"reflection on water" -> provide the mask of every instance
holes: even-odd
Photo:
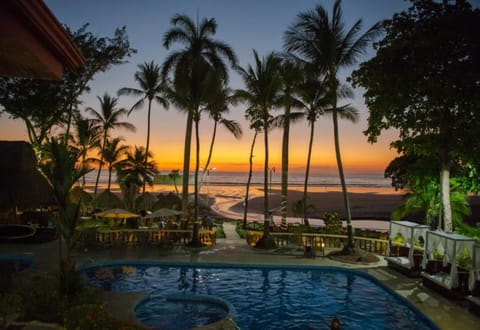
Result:
[[[245,267],[211,267],[143,265],[133,265],[135,271],[127,276],[122,273],[123,266],[112,266],[113,278],[99,278],[94,267],[85,271],[90,284],[100,286],[108,290],[119,291],[145,291],[151,298],[148,304],[142,304],[135,310],[138,318],[157,328],[159,324],[151,323],[165,307],[165,297],[169,295],[188,295],[213,296],[231,304],[236,312],[235,321],[243,329],[325,329],[333,317],[340,317],[344,329],[436,329],[423,315],[406,304],[393,293],[385,290],[365,275],[357,272],[325,268],[305,269],[284,269]],[[190,314],[191,306],[182,306],[188,309],[183,311]],[[162,320],[167,319],[169,315],[162,312]],[[181,330],[179,326],[171,328]]]

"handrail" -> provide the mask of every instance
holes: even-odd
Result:
[[[317,249],[322,248],[341,248],[346,244],[348,237],[347,235],[316,233],[275,232],[274,232],[269,234],[271,235],[275,241],[276,245],[280,247],[289,246],[293,246],[300,250],[304,250],[306,246],[312,247]],[[354,236],[354,241],[357,246],[368,252],[374,253],[385,256],[387,251],[387,240],[358,236]],[[263,231],[247,231],[247,242],[250,246],[254,246],[263,235]]]
[[[188,229],[156,229],[152,228],[130,229],[125,229],[121,228],[117,229],[95,228],[94,239],[97,245],[104,246],[132,246],[155,245],[163,245],[167,244],[180,245],[185,245],[189,243],[192,237],[193,231]],[[214,230],[200,230],[199,235],[200,241],[204,244],[208,246],[214,245],[216,242],[216,234]],[[85,236],[90,236],[85,232]]]

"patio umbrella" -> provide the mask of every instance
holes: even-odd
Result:
[[[170,209],[162,208],[161,208],[152,213],[145,216],[145,219],[161,218],[163,217],[174,216],[182,214],[182,212],[180,211]]]
[[[116,208],[112,209],[111,209],[100,212],[95,214],[97,217],[107,218],[120,219],[139,218],[141,216],[139,215],[131,212],[124,209]]]

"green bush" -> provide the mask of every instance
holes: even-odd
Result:
[[[9,317],[14,316],[17,314],[21,313],[22,309],[22,305],[20,296],[14,293],[0,293],[0,325],[2,329],[6,328],[7,321]]]
[[[6,265],[0,265],[0,294],[10,291],[13,286],[13,274],[8,268]]]
[[[323,218],[325,225],[326,233],[329,234],[342,234],[343,232],[342,226],[342,222],[340,218],[336,212],[333,213],[325,212],[323,216]]]
[[[244,228],[238,227],[237,226],[236,231],[240,238],[245,239],[246,239],[247,235],[247,230],[242,229]]]
[[[55,323],[62,324],[64,321],[65,312],[73,306],[89,304],[99,306],[102,302],[102,297],[103,291],[98,288],[86,288],[83,284],[83,280],[78,272],[72,271],[68,277],[68,282],[59,282],[60,278],[65,275],[56,274],[55,276],[43,277],[34,278],[18,290],[21,301],[23,307],[20,316],[20,320],[27,321],[31,321],[35,320],[50,323]],[[68,283],[66,288],[64,283]]]
[[[57,275],[57,279],[59,284],[59,292],[64,295],[73,296],[84,288],[84,282],[82,277],[80,273],[74,269],[77,268],[73,262],[70,266],[70,270],[68,272],[66,269],[65,262],[62,260],[60,270]]]
[[[49,323],[62,323],[64,307],[66,303],[64,296],[60,295],[58,289],[58,281],[54,278],[49,278],[44,277],[40,278],[35,278],[23,287],[19,289],[18,293],[21,298],[23,309],[19,319],[26,321],[36,320]]]
[[[77,330],[89,329],[90,330],[103,330],[112,329],[112,322],[109,313],[105,311],[102,307],[94,304],[86,304],[84,305],[80,305],[69,308],[65,314],[65,318],[64,323],[66,329]]]
[[[223,227],[223,225],[216,225],[214,228],[216,237],[217,239],[220,238],[224,238],[226,237]]]

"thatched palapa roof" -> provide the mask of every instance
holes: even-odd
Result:
[[[159,194],[157,197],[158,199],[152,207],[152,211],[154,211],[163,208],[180,210],[182,205],[181,204],[181,199],[175,194],[171,192],[167,194]]]
[[[0,209],[4,209],[16,207],[21,209],[32,208],[54,204],[52,189],[49,183],[36,167],[36,162],[33,150],[29,144],[23,141],[0,141],[0,155],[1,159],[0,164]]]
[[[153,206],[156,202],[158,198],[149,192],[145,192],[136,198],[135,203],[135,209],[138,211],[151,210]]]
[[[93,203],[96,208],[101,209],[119,208],[123,207],[123,203],[120,199],[119,197],[109,190],[105,190],[99,194],[94,200]]]

